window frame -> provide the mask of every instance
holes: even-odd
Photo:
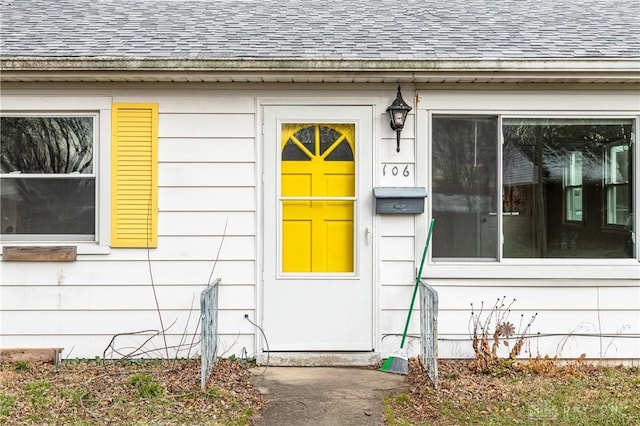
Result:
[[[416,158],[426,159],[425,167],[417,169],[417,182],[426,186],[431,191],[431,157],[432,143],[431,124],[433,115],[498,115],[500,129],[502,129],[502,119],[511,118],[599,119],[621,119],[632,120],[634,125],[633,143],[635,147],[632,160],[635,168],[633,179],[634,188],[640,187],[640,171],[638,147],[640,128],[640,115],[637,107],[640,96],[629,91],[620,92],[584,90],[525,90],[521,89],[505,90],[473,90],[469,89],[457,91],[424,88],[418,91],[418,96],[426,101],[421,103],[416,112],[416,139],[425,143],[416,143]],[[491,262],[470,260],[466,261],[441,261],[428,256],[429,276],[435,278],[469,278],[512,279],[516,277],[531,279],[640,279],[640,246],[637,242],[637,233],[640,226],[637,213],[633,219],[635,247],[632,258],[607,259],[557,258],[504,258],[502,249],[504,239],[500,230],[498,249],[498,258]],[[416,241],[427,234],[426,224],[431,217],[432,201],[429,196],[426,201],[426,220],[417,220],[416,225]],[[503,189],[502,161],[498,161],[498,188]],[[500,131],[499,154],[503,158],[503,135]],[[635,197],[633,201],[634,211],[638,212],[640,197]],[[503,229],[502,214],[498,214],[499,230]],[[613,276],[611,266],[617,267]]]
[[[35,235],[19,239],[0,237],[0,249],[5,246],[71,246],[76,246],[78,254],[107,254],[111,252],[110,246],[110,156],[111,138],[110,134],[111,108],[112,99],[108,97],[78,96],[74,97],[68,96],[15,95],[7,94],[3,99],[0,114],[4,116],[94,116],[93,167],[93,173],[86,175],[94,177],[96,191],[95,198],[95,232],[92,238],[88,240],[81,238],[71,239],[65,238],[57,239],[53,236],[45,236],[41,238]]]
[[[502,123],[499,115],[495,114],[438,114],[431,114],[430,122],[430,126],[433,122],[433,116],[448,119],[455,117],[459,119],[464,117],[474,123],[474,134],[476,138],[475,144],[477,144],[477,123],[482,121],[487,122],[491,120],[495,121],[495,134],[492,136],[495,137],[496,145],[491,150],[496,160],[502,155],[502,150],[497,146],[500,140],[500,131]],[[452,262],[494,262],[500,257],[501,243],[500,235],[496,235],[495,240],[496,248],[495,253],[495,257],[467,257],[463,256],[457,257],[439,257],[437,261]],[[433,186],[433,182],[432,178],[433,168],[430,166],[430,186],[431,200],[429,204],[432,217],[433,217],[433,206],[436,193]],[[495,180],[496,190],[494,194],[496,204],[503,204],[498,200],[502,200],[502,189],[498,190],[498,184],[503,180],[498,180],[497,175]],[[494,205],[495,209],[490,209],[486,214],[490,216],[498,216],[502,212]],[[430,137],[430,147],[432,150],[432,154],[429,159],[430,163],[433,158],[433,135],[431,132]]]
[[[545,257],[505,256],[505,216],[513,215],[513,212],[504,210],[504,197],[505,143],[504,130],[509,121],[529,120],[547,122],[552,126],[556,122],[568,121],[570,125],[581,125],[580,120],[597,121],[612,121],[623,120],[629,122],[632,126],[636,125],[634,116],[629,118],[573,115],[566,115],[560,116],[547,113],[533,116],[519,114],[509,115],[497,113],[489,114],[475,114],[460,113],[456,114],[432,112],[429,117],[431,154],[428,161],[434,161],[435,149],[434,132],[436,120],[456,118],[460,121],[474,121],[479,118],[494,119],[498,126],[496,138],[496,142],[500,148],[496,147],[496,164],[493,170],[496,174],[495,178],[497,183],[496,190],[500,194],[494,193],[493,195],[498,201],[494,207],[498,216],[496,242],[498,246],[495,257],[457,257],[453,256],[433,257],[433,262],[496,262],[500,263],[513,259],[526,259],[534,261],[545,259],[584,259],[595,260],[628,259],[627,257],[614,258],[598,257]],[[562,199],[559,213],[562,215],[561,223],[574,227],[578,227],[585,222],[584,200],[581,196],[582,214],[580,220],[567,220],[567,188],[573,189],[578,188],[582,190],[584,185],[583,166],[583,156],[581,150],[570,150],[570,157],[564,157],[562,171]],[[435,216],[434,208],[436,192],[433,173],[437,167],[431,166],[429,175],[432,198],[430,205],[431,216]],[[569,177],[571,160],[579,156],[580,160],[579,175],[576,180]],[[602,161],[599,166],[604,171],[610,164],[604,151]],[[607,205],[604,196],[600,206],[603,215],[607,213]],[[598,222],[598,227],[602,230],[608,229],[600,224],[600,219],[594,217]],[[603,174],[601,185],[608,176]],[[619,225],[618,231],[625,229]]]
[[[92,171],[88,173],[30,173],[16,172],[0,173],[5,178],[12,178],[11,174],[16,178],[28,180],[33,179],[93,179],[94,185],[94,226],[93,234],[0,234],[0,238],[10,244],[15,241],[22,242],[58,242],[63,243],[96,242],[98,220],[97,219],[97,196],[98,189],[96,185],[97,169],[96,147],[98,140],[98,129],[97,124],[99,118],[97,112],[68,112],[46,111],[31,111],[29,112],[4,112],[0,113],[1,118],[9,117],[30,118],[63,118],[67,117],[76,118],[92,118],[92,161],[91,165]]]
[[[603,189],[603,211],[605,212],[603,215],[603,227],[614,230],[622,230],[626,228],[626,223],[613,223],[609,221],[610,213],[610,191],[622,187],[628,187],[632,181],[628,176],[626,181],[620,182],[611,178],[612,168],[611,150],[616,147],[622,147],[625,145],[618,142],[614,142],[606,145],[605,160],[603,166],[604,170]],[[633,163],[630,157],[629,161],[631,162],[633,168]],[[633,202],[633,200],[629,200],[629,204]]]

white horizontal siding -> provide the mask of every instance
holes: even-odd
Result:
[[[480,311],[480,304],[484,301],[482,318],[486,318],[494,303],[506,296],[505,303],[510,303],[515,298],[507,320],[513,323],[517,328],[525,326],[533,314],[538,314],[529,331],[528,345],[533,347],[533,355],[569,357],[576,357],[584,353],[589,357],[640,358],[640,283],[635,280],[553,280],[518,279],[506,280],[473,280],[469,279],[449,280],[427,279],[439,293],[438,330],[439,342],[439,353],[441,357],[473,357],[470,334],[471,302],[477,315]],[[403,329],[412,290],[410,286],[382,287],[381,296],[383,307],[383,336],[390,334],[383,350],[393,351],[393,343],[398,344],[396,333]],[[409,333],[419,334],[419,312],[414,312]]]
[[[517,310],[565,310],[569,311],[598,309],[605,310],[636,310],[639,316],[640,286],[627,287],[609,286],[603,287],[564,284],[567,286],[548,289],[536,287],[529,283],[528,287],[492,287],[484,288],[471,285],[461,286],[436,286],[440,301],[440,309],[471,312],[471,302],[476,312],[480,309],[480,305],[484,301],[484,310],[490,309],[496,302],[504,297],[505,305],[509,305],[515,299],[510,309]],[[406,309],[412,294],[413,286],[405,286],[401,287],[383,286],[381,297],[384,309]],[[535,296],[539,294],[550,294],[542,302]]]
[[[164,260],[171,261],[175,259],[208,260],[212,261],[219,260],[243,260],[248,261],[256,259],[255,243],[255,236],[235,236],[229,237],[222,236],[218,237],[163,237],[163,247],[151,253],[151,260]]]
[[[523,327],[534,314],[538,314],[531,328],[532,333],[538,332],[547,334],[552,333],[570,334],[582,328],[586,328],[590,332],[595,332],[600,329],[602,333],[616,333],[620,330],[626,329],[626,334],[630,333],[639,334],[638,312],[629,310],[607,310],[601,309],[599,312],[595,310],[551,310],[538,309],[534,310],[512,310],[508,320],[518,328],[522,316]],[[469,328],[470,311],[453,311],[441,308],[438,315],[438,331],[443,335],[459,333]]]
[[[193,212],[187,211],[174,211],[168,212],[167,211],[159,213],[158,224],[158,231],[160,236],[248,236],[255,235],[256,231],[255,226],[256,221],[254,212],[225,212],[197,211]]]
[[[600,311],[600,322],[596,311],[553,312],[538,312],[538,316],[532,326],[530,335],[526,339],[528,347],[534,346],[533,356],[539,354],[543,356],[576,357],[584,353],[590,358],[611,357],[636,359],[640,357],[637,313],[629,311]],[[445,358],[474,357],[470,333],[464,333],[468,328],[469,313],[441,311],[438,317],[438,333],[439,357]],[[384,311],[383,320],[389,327],[389,331],[383,334],[383,354],[389,355],[398,348],[402,331],[406,320],[406,311]],[[419,335],[419,313],[415,312],[411,320],[408,334],[415,337]],[[412,338],[411,349],[415,355],[419,350],[419,343]],[[520,313],[515,311],[510,318],[518,326]],[[525,321],[529,320],[532,311],[525,313]],[[600,351],[600,341],[604,350]],[[522,356],[529,356],[524,352]],[[510,340],[512,346],[514,341]]]
[[[124,310],[98,311],[94,310],[70,311],[65,310],[33,312],[3,311],[0,315],[3,325],[3,335],[101,335],[105,336],[150,329],[155,330],[161,329],[157,313],[155,309],[143,310],[137,309],[128,311]],[[161,310],[165,327],[170,327],[166,332],[171,335],[183,335],[185,328],[191,334],[200,332],[198,326],[199,306],[195,306],[189,317],[189,309],[171,310]],[[244,317],[245,313],[253,317],[253,312],[249,309],[238,309],[234,310],[222,310],[218,312],[219,323],[218,330],[220,334],[254,333],[254,328]]]
[[[225,211],[229,212],[242,211],[256,211],[255,194],[255,188],[247,187],[208,187],[196,188],[160,187],[158,193],[158,202],[160,211]]]
[[[255,142],[253,138],[160,138],[159,143],[159,160],[161,163],[176,162],[186,163],[191,162],[205,162],[218,164],[244,162],[248,163],[255,162],[255,153],[254,146]]]
[[[201,261],[189,260],[153,261],[149,264],[146,259],[134,260],[113,260],[108,256],[87,255],[75,262],[41,262],[30,265],[29,271],[25,273],[25,264],[21,262],[2,262],[2,287],[18,286],[22,287],[39,286],[81,286],[85,285],[95,287],[105,286],[109,289],[115,286],[144,285],[150,284],[149,267],[151,267],[155,284],[159,286],[172,285],[192,286],[205,285],[214,268],[214,277],[220,277],[224,285],[255,285],[255,260],[216,260],[213,256],[209,259]],[[0,304],[4,308],[10,308],[12,301],[2,298]],[[140,259],[146,255],[134,251]]]
[[[509,320],[518,329],[522,314],[522,329],[536,312],[538,314],[531,327],[530,334],[548,334],[571,335],[575,333],[585,333],[595,335],[600,333],[624,336],[632,335],[636,336],[640,335],[637,311],[611,310],[601,310],[599,316],[597,311],[586,310],[566,311],[546,311],[540,310],[523,311],[519,310],[510,312]],[[452,311],[443,309],[438,312],[438,332],[439,338],[445,339],[449,336],[470,336],[470,321],[471,317],[469,311]],[[407,317],[407,309],[402,310],[384,310],[382,320],[387,329],[382,335],[402,333]],[[409,334],[419,334],[419,312],[415,311],[410,321]],[[636,341],[638,349],[640,349],[640,342]],[[440,355],[447,357],[446,353]]]
[[[230,184],[236,187],[255,187],[255,164],[251,163],[207,163],[203,162],[195,163],[182,163],[173,162],[159,164],[159,172],[158,185],[161,187],[216,187],[225,186]]]
[[[255,236],[234,236],[230,237],[218,236],[208,237],[204,236],[163,236],[158,238],[158,248],[150,250],[128,249],[113,250],[108,260],[141,260],[149,257],[152,262],[163,261],[172,261],[177,259],[200,260],[208,260],[212,261],[216,259],[229,260],[255,260]],[[207,228],[205,223],[202,228]]]
[[[380,283],[383,289],[387,286],[400,285],[411,285],[415,283],[415,278],[416,272],[413,260],[396,261],[388,260],[380,262]]]
[[[149,255],[153,262],[169,266],[177,259],[202,260],[207,267],[199,267],[200,274],[207,273],[204,283],[211,275],[223,279],[219,289],[218,316],[219,354],[236,355],[254,351],[254,327],[243,317],[246,313],[255,323],[256,295],[256,200],[255,105],[252,98],[217,92],[197,93],[191,92],[187,94],[155,96],[160,105],[159,134],[159,249]],[[175,313],[185,315],[190,308],[186,304],[189,295],[180,288],[169,286],[164,293],[165,297],[181,301],[181,307],[175,307]],[[144,307],[131,304],[131,312],[137,315]],[[172,309],[174,302],[167,302],[167,309]],[[199,300],[195,315],[199,314]]]
[[[408,133],[404,129],[401,133],[400,152],[396,152],[397,142],[397,138],[395,132],[391,132],[388,119],[387,117],[382,126],[382,132],[383,136],[380,145],[381,154],[384,162],[391,162],[406,165],[414,166],[414,154],[415,149],[414,144],[414,139],[408,137]],[[384,186],[412,186],[411,180],[405,179],[401,179],[402,175],[401,173],[392,181],[400,184],[387,184]],[[383,182],[385,179],[382,175],[382,167],[379,166],[378,179]],[[392,179],[387,173],[386,178]],[[389,168],[386,172],[389,173]],[[406,124],[405,129],[407,129]]]
[[[414,236],[407,236],[405,237],[382,237],[380,240],[380,245],[379,249],[380,253],[380,259],[383,261],[409,261],[414,259],[415,255]]]
[[[619,91],[615,90],[567,91],[534,90],[528,91],[524,94],[520,91],[490,90],[483,91],[477,90],[426,90],[419,93],[423,100],[420,104],[421,108],[451,111],[466,111],[470,113],[477,111],[514,111],[544,111],[569,111],[600,112],[609,110],[622,111],[627,111],[632,114],[638,114],[638,91],[631,90]]]
[[[380,236],[387,237],[398,237],[402,236],[407,237],[411,237],[415,236],[414,219],[413,215],[386,215],[384,214],[379,216],[379,230]]]
[[[118,102],[139,102],[141,98],[148,102],[158,102],[160,114],[227,114],[231,113],[244,114],[255,109],[255,102],[252,91],[224,90],[191,90],[187,89],[175,90],[172,86],[172,90],[147,90],[143,89],[131,90],[113,90],[112,94]]]
[[[220,138],[251,138],[255,137],[255,116],[252,111],[245,114],[185,114],[161,113],[159,120],[159,136],[165,138],[209,138],[213,137]]]
[[[157,357],[165,357],[163,337],[159,335],[149,342],[144,341],[153,334],[149,330],[161,331],[158,313],[155,309],[142,310],[137,306],[134,310],[98,310],[4,311],[0,312],[0,321],[2,325],[1,347],[64,347],[63,358],[78,357],[83,358],[100,356],[111,340],[118,334],[115,346],[125,353],[143,344],[139,350],[152,351],[148,356]],[[254,336],[255,329],[244,317],[245,313],[255,323],[255,313],[251,308],[241,309],[236,308],[232,310],[221,309],[218,314],[219,326],[218,354],[226,353],[226,356],[255,353]],[[191,357],[199,351],[198,343],[200,331],[199,303],[192,308],[170,310],[163,309],[162,314],[169,350],[169,357],[186,356],[187,347],[194,341],[195,344],[191,350]],[[131,333],[142,333],[134,336],[125,335]],[[171,347],[180,345],[180,348]]]
[[[206,284],[197,286],[180,285],[168,286],[152,286],[148,285],[110,286],[19,286],[3,286],[0,291],[0,295],[3,300],[11,300],[11,306],[4,307],[4,311],[29,311],[33,312],[62,310],[71,311],[111,311],[156,310],[156,300],[162,310],[200,309],[200,294],[206,288]],[[234,309],[238,308],[237,300],[244,300],[242,308],[255,310],[255,285],[221,285],[219,287],[219,309]]]

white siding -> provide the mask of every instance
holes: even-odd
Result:
[[[516,329],[523,329],[533,314],[538,314],[528,333],[527,346],[532,353],[522,353],[523,357],[545,355],[567,358],[579,357],[584,352],[588,358],[640,358],[640,288],[637,282],[590,282],[582,281],[558,283],[557,287],[548,285],[536,286],[536,282],[503,280],[491,283],[472,280],[427,280],[438,291],[440,306],[438,318],[439,355],[446,358],[472,357],[470,320],[472,302],[476,315],[484,301],[483,319],[487,318],[486,314],[496,302],[504,297],[507,305],[516,298],[507,320],[515,325]],[[394,288],[383,286],[381,295],[383,315],[381,322],[387,325],[387,330],[403,330],[412,293],[412,288],[407,286]],[[389,331],[390,336],[383,338],[383,348],[391,352],[399,346],[400,337]],[[419,312],[415,311],[412,317],[408,333],[414,336],[419,333]],[[418,341],[409,338],[410,347],[414,352],[419,350]]]
[[[480,304],[484,301],[485,313],[500,299],[504,298],[507,305],[515,298],[508,320],[518,328],[522,317],[523,327],[536,312],[537,316],[531,327],[527,341],[531,346],[532,355],[546,355],[567,358],[577,357],[584,353],[590,358],[638,358],[640,354],[640,287],[635,280],[580,281],[558,280],[552,283],[538,280],[435,280],[428,280],[438,290],[440,298],[439,335],[442,340],[440,350],[442,355],[453,357],[467,357],[473,355],[469,341],[468,326],[473,302],[474,312],[479,313]]]
[[[159,161],[163,163],[188,163],[213,162],[221,164],[230,163],[251,163],[255,161],[254,154],[254,139],[250,138],[160,138]]]
[[[195,90],[167,86],[157,89],[109,89],[103,84],[100,90],[78,90],[78,108],[107,109],[106,97],[115,102],[159,102],[159,236],[157,249],[112,249],[108,254],[81,254],[75,263],[34,263],[0,262],[0,347],[64,347],[63,357],[100,357],[115,334],[160,328],[152,286],[153,279],[170,345],[182,345],[181,357],[195,352],[187,346],[198,329],[199,294],[211,275],[222,278],[220,290],[220,355],[255,355],[263,341],[243,315],[260,324],[261,218],[261,157],[259,119],[259,98],[274,97],[281,103],[297,97],[311,103],[323,96],[338,103],[373,103],[377,112],[373,143],[375,186],[428,186],[426,109],[484,111],[490,103],[503,103],[502,110],[574,110],[585,99],[596,108],[629,108],[635,98],[627,92],[602,93],[610,98],[605,102],[595,102],[589,93],[565,91],[550,105],[550,92],[499,92],[439,91],[421,92],[420,105],[415,105],[411,85],[402,86],[405,99],[414,106],[403,131],[400,154],[395,152],[396,140],[384,110],[396,94],[393,85],[336,87],[247,85],[231,90],[218,90],[211,85]],[[589,357],[640,358],[640,264],[610,262],[602,265],[524,264],[435,264],[428,262],[422,275],[440,294],[440,357],[472,357],[469,329],[470,304],[491,304],[498,298],[517,299],[509,320],[518,326],[520,315],[539,314],[530,331],[541,336],[529,339],[528,351],[570,358],[585,353]],[[385,358],[399,347],[426,234],[429,201],[424,215],[376,215],[374,229],[375,351]],[[410,324],[408,346],[414,355],[418,350],[419,312],[415,311]],[[407,167],[411,174],[402,178],[382,174],[384,165]],[[145,336],[119,336],[116,343],[121,348],[139,346]],[[65,90],[51,89],[46,107],[54,109],[56,96],[65,96]],[[41,96],[32,90],[21,104],[37,106]],[[99,95],[103,101],[98,106],[81,100]],[[157,336],[148,344],[157,349],[164,344]],[[157,350],[149,356],[164,355]]]
[[[78,262],[21,264],[8,262],[2,264],[2,285],[3,289],[15,286],[19,287],[40,286],[105,286],[109,289],[114,286],[127,285],[150,285],[149,265],[146,260],[114,260],[107,256],[88,255],[82,256]],[[164,262],[151,262],[155,285],[186,285],[190,286],[205,285],[214,265],[213,255],[210,259],[200,261],[176,259]],[[255,261],[219,260],[215,265],[215,275],[228,278],[221,284],[254,284]],[[3,309],[9,309],[13,304],[13,300],[1,298]],[[140,256],[147,256],[142,252]]]
[[[159,123],[159,132],[162,137],[169,138],[178,138],[182,137],[189,138],[206,138],[214,135],[218,138],[249,138],[254,136],[254,117],[252,111],[247,114],[189,114],[185,113],[179,114],[165,113],[161,113]]]

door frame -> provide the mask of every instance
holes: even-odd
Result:
[[[264,323],[264,293],[265,255],[264,251],[265,237],[265,154],[265,107],[315,107],[367,107],[371,109],[371,139],[370,152],[371,163],[370,167],[372,188],[360,188],[361,194],[372,194],[377,178],[374,167],[378,163],[380,134],[379,130],[380,114],[378,108],[379,98],[347,97],[306,97],[256,97],[256,164],[257,173],[256,210],[256,255],[255,319],[261,327]],[[270,365],[370,365],[380,361],[380,332],[379,328],[380,312],[380,286],[378,285],[379,269],[378,265],[379,253],[377,241],[377,219],[372,206],[371,231],[371,290],[372,352],[279,352],[267,351],[268,336],[263,336],[262,331],[256,329],[255,338],[256,358],[259,363],[270,363]]]

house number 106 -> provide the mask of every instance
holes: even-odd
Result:
[[[409,166],[405,165],[401,172],[400,168],[403,166],[394,165],[391,169],[390,172],[392,176],[397,176],[400,174],[405,177],[409,177],[410,175]],[[387,164],[384,164],[382,172],[383,172],[383,176],[387,176]]]

